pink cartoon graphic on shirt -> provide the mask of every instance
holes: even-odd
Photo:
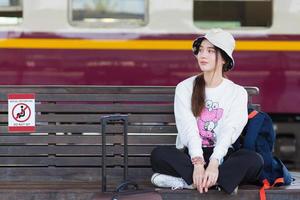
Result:
[[[206,147],[210,147],[215,145],[216,140],[216,136],[214,131],[217,126],[218,122],[221,118],[223,114],[223,109],[218,107],[219,106],[218,102],[214,102],[210,100],[206,100],[205,102],[205,106],[203,110],[197,120],[198,130],[199,128],[199,133],[202,139],[202,145]]]

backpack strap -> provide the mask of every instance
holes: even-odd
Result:
[[[272,186],[273,187],[280,183],[280,184],[284,184],[284,182],[285,182],[283,177],[279,178],[277,178],[274,182]]]
[[[253,110],[248,114],[248,118],[249,120],[246,126],[246,133],[244,137],[243,146],[243,148],[255,151],[255,144],[257,137],[259,133],[259,129],[260,129],[264,121],[264,117],[266,117],[262,114],[259,115],[259,112],[255,110]]]
[[[284,183],[284,179],[282,176],[281,178],[277,178],[274,182],[273,185],[270,185],[269,181],[266,179],[263,180],[263,185],[260,190],[260,200],[266,200],[266,195],[265,190],[273,188],[275,186],[277,186],[275,185],[279,183],[283,184]]]
[[[265,190],[272,188],[271,187],[269,181],[266,179],[263,180],[263,185],[260,190],[260,200],[266,200],[266,195]]]
[[[248,119],[251,119],[255,117],[258,113],[258,111],[254,110],[252,112],[248,114]]]

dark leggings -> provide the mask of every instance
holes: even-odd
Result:
[[[256,183],[259,175],[263,167],[263,160],[260,155],[253,151],[242,149],[234,152],[230,149],[224,159],[224,161],[219,167],[219,174],[217,182],[220,187],[227,193],[232,193],[233,191],[238,185],[247,183],[248,184]],[[193,172],[194,168],[190,157],[186,151],[179,150],[174,147],[166,146],[162,146],[154,149],[151,154],[151,162],[153,171],[159,173],[173,176],[178,177],[182,177],[186,182],[189,185],[193,183]],[[209,158],[213,151],[213,148],[203,148],[203,152],[204,158],[207,164],[209,162]]]

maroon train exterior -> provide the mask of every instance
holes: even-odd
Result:
[[[191,50],[140,50],[112,49],[108,50],[104,49],[67,49],[62,48],[56,49],[22,48],[0,48],[0,64],[1,68],[0,79],[0,85],[140,85],[163,86],[174,86],[184,79],[199,72],[197,64]],[[234,55],[235,61],[235,69],[226,75],[235,82],[244,86],[257,86],[260,90],[260,95],[253,100],[261,104],[264,111],[275,114],[300,115],[300,51],[287,51],[283,50],[273,51],[264,50],[256,51],[235,51]],[[15,39],[30,38],[35,39],[39,38],[56,39],[101,39],[148,40],[190,40],[192,45],[193,40],[198,35],[186,34],[179,34],[149,35],[139,34],[107,34],[99,33],[95,34],[63,33],[58,34],[48,33],[0,32],[0,38],[5,40],[14,38]],[[271,41],[300,41],[300,35],[265,35],[253,36],[252,33],[251,37],[235,35],[236,41],[250,40]]]

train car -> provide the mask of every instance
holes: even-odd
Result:
[[[277,119],[298,121],[300,117],[300,48],[300,1],[296,0],[158,0],[23,0],[0,0],[0,64],[1,68],[0,79],[1,85],[118,85],[175,85],[182,80],[199,72],[196,60],[192,54],[191,47],[192,42],[198,35],[203,34],[210,28],[221,27],[231,32],[237,40],[236,50],[234,55],[236,63],[235,71],[228,73],[229,78],[242,85],[259,87],[260,95],[255,101],[261,104],[263,109]]]

